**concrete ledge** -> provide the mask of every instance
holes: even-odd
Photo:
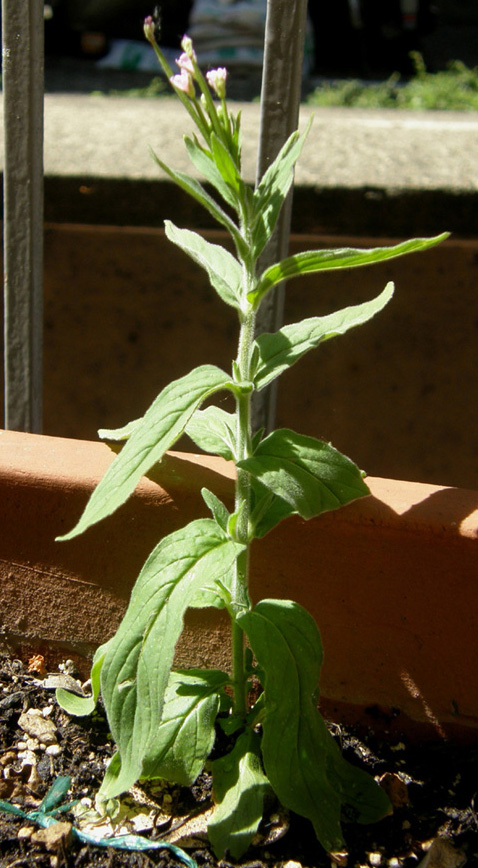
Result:
[[[303,129],[312,113],[316,117],[297,168],[294,231],[387,235],[392,236],[448,230],[469,238],[478,234],[478,117],[473,113],[439,112],[417,113],[388,110],[318,109],[302,106],[300,124]],[[46,220],[53,222],[74,222],[160,226],[165,217],[206,228],[210,225],[207,215],[167,182],[149,155],[149,145],[167,162],[180,170],[191,171],[191,165],[180,142],[183,134],[191,132],[191,123],[182,106],[172,98],[151,99],[49,94],[45,96],[45,138]],[[259,103],[235,103],[242,116],[245,176],[253,183],[259,123]]]
[[[391,708],[400,709],[398,729],[406,719],[428,725],[430,732],[447,735],[458,729],[476,734],[478,723],[477,647],[476,638],[478,527],[478,492],[375,478],[368,479],[372,496],[308,522],[293,517],[253,547],[252,594],[255,600],[266,597],[293,598],[309,609],[321,630],[326,651],[321,690],[330,708],[345,710],[377,706],[384,712],[383,722]],[[141,564],[161,536],[206,512],[198,491],[205,484],[226,500],[231,496],[233,468],[223,460],[186,454],[169,453],[156,476],[143,480],[133,497],[115,514],[70,543],[54,543],[54,537],[71,527],[113,456],[104,444],[0,432],[0,577],[3,642],[25,653],[42,647],[50,662],[60,654],[87,654],[115,630]],[[228,665],[229,641],[226,622],[217,612],[193,611],[177,652],[181,665]]]

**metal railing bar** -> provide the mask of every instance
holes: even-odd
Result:
[[[296,130],[298,125],[302,82],[305,34],[307,15],[307,0],[268,0],[265,34],[265,46],[262,82],[259,142],[256,178],[258,182],[289,136]],[[283,207],[274,233],[260,261],[260,270],[288,255],[292,205],[292,189]],[[283,317],[285,284],[283,283],[265,298],[259,312],[257,327],[258,333],[275,331],[282,325]],[[255,430],[263,427],[269,431],[273,429],[277,398],[277,380],[271,386],[256,396],[253,406],[253,425]]]
[[[4,126],[4,242],[4,385],[5,399],[4,428],[39,433],[42,426],[43,254],[43,110],[44,76],[44,0],[2,0],[2,31]]]

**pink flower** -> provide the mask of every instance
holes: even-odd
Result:
[[[179,58],[175,60],[176,63],[180,69],[194,76],[194,70],[193,61],[191,57],[187,54],[184,51]]]
[[[185,93],[189,97],[194,99],[195,91],[193,80],[190,74],[183,69],[180,74],[175,75],[170,78],[170,82],[174,88]]]
[[[227,73],[227,69],[223,68],[217,68],[217,69],[208,71],[206,74],[207,81],[210,86],[221,99],[225,98]]]

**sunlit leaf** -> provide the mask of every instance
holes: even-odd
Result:
[[[154,159],[158,165],[176,184],[204,207],[213,217],[218,222],[227,229],[234,241],[238,250],[247,255],[248,251],[247,246],[237,226],[234,222],[219,205],[206,191],[198,181],[184,173],[174,170],[169,167],[152,152],[151,152]]]
[[[195,369],[181,379],[174,381],[164,388],[130,435],[121,452],[117,455],[91,496],[79,521],[72,531],[59,538],[65,540],[74,537],[96,522],[114,512],[132,493],[143,475],[157,463],[182,434],[189,419],[200,404],[210,395],[231,385],[229,375],[212,365],[205,365]]]
[[[194,166],[219,193],[228,204],[233,208],[237,208],[237,198],[231,190],[212,157],[210,153],[206,151],[204,147],[200,145],[196,138],[185,137],[184,141],[190,158]]]
[[[323,655],[319,631],[312,616],[295,602],[278,600],[263,600],[251,611],[239,617],[239,622],[247,635],[254,654],[264,673],[264,692],[265,712],[262,717],[262,754],[266,774],[276,795],[284,806],[311,821],[318,839],[327,852],[342,850],[344,844],[340,822],[342,809],[351,809],[360,820],[369,822],[379,820],[389,812],[390,806],[387,797],[372,777],[347,763],[342,757],[317,708],[319,678]]]
[[[144,759],[142,774],[143,778],[161,778],[171,782],[186,786],[192,785],[200,773],[213,746],[215,737],[215,720],[221,704],[221,694],[224,688],[229,682],[229,676],[221,671],[189,669],[171,672],[165,695],[161,721],[156,733],[152,749]]]
[[[349,307],[326,316],[309,318],[297,323],[285,326],[275,333],[262,333],[256,340],[258,351],[256,373],[254,379],[255,386],[259,391],[297,361],[310,350],[317,347],[322,343],[368,321],[377,313],[382,310],[392,297],[394,288],[392,283],[388,283],[382,293],[376,298],[361,304]]]
[[[228,851],[233,859],[239,859],[246,851],[256,833],[262,817],[264,798],[271,787],[262,769],[260,754],[260,736],[249,727],[237,740],[232,751],[211,764],[213,780],[213,792],[216,806],[208,825],[208,834],[217,858],[224,857]]]
[[[179,247],[207,272],[211,284],[223,301],[239,310],[241,309],[241,293],[242,271],[240,264],[228,251],[221,246],[209,242],[197,233],[189,230],[177,228],[171,221],[166,220],[164,225],[167,238]]]
[[[271,236],[284,201],[292,185],[294,177],[294,169],[311,126],[311,118],[304,133],[294,132],[282,147],[278,155],[265,172],[254,193],[253,202],[252,239],[254,256],[259,256]]]
[[[250,458],[237,462],[237,466],[248,471],[268,489],[288,504],[305,519],[339,507],[357,498],[368,495],[369,491],[363,480],[361,472],[353,462],[329,444],[287,429],[279,429],[271,434],[260,443],[255,452]]]
[[[187,424],[185,432],[194,442],[198,447],[206,452],[221,456],[227,460],[233,459],[236,451],[236,433],[237,421],[235,415],[215,406],[211,406],[203,410],[197,409]]]
[[[267,268],[260,278],[256,287],[248,295],[249,301],[257,307],[264,296],[270,289],[281,282],[298,276],[336,269],[342,269],[356,267],[384,261],[413,252],[425,250],[443,241],[448,237],[450,233],[443,233],[434,237],[413,239],[391,246],[367,249],[355,248],[341,248],[329,250],[314,250],[301,252]]]
[[[55,693],[58,704],[69,714],[75,716],[83,716],[91,714],[94,710],[97,702],[100,691],[100,674],[106,652],[109,642],[101,645],[96,651],[93,658],[93,662],[90,675],[91,685],[91,695],[82,697],[64,688],[58,688]]]
[[[142,776],[144,760],[155,751],[155,741],[162,714],[165,691],[168,683],[177,640],[182,630],[184,613],[200,589],[208,588],[228,574],[242,546],[230,540],[212,519],[198,519],[162,540],[147,560],[133,589],[128,609],[115,635],[108,645],[101,672],[101,690],[113,738],[117,745],[120,758],[119,774],[102,785],[101,798],[113,798],[125,790]]]

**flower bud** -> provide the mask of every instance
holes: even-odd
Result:
[[[181,91],[191,98],[195,98],[195,90],[193,80],[190,74],[183,69],[180,74],[172,76],[169,80],[172,86],[177,90]]]
[[[194,76],[194,68],[192,58],[187,53],[183,52],[179,58],[175,60],[176,63],[180,69]]]
[[[155,24],[152,16],[147,16],[144,21],[143,27],[145,36],[148,42],[150,42],[153,46],[155,43]]]
[[[196,55],[193,48],[193,43],[191,38],[186,35],[184,35],[181,42],[181,47],[188,57],[196,59]]]
[[[216,68],[218,69],[207,71],[206,76],[209,85],[215,92],[219,98],[224,99],[226,92],[226,88],[227,70],[224,68]]]

